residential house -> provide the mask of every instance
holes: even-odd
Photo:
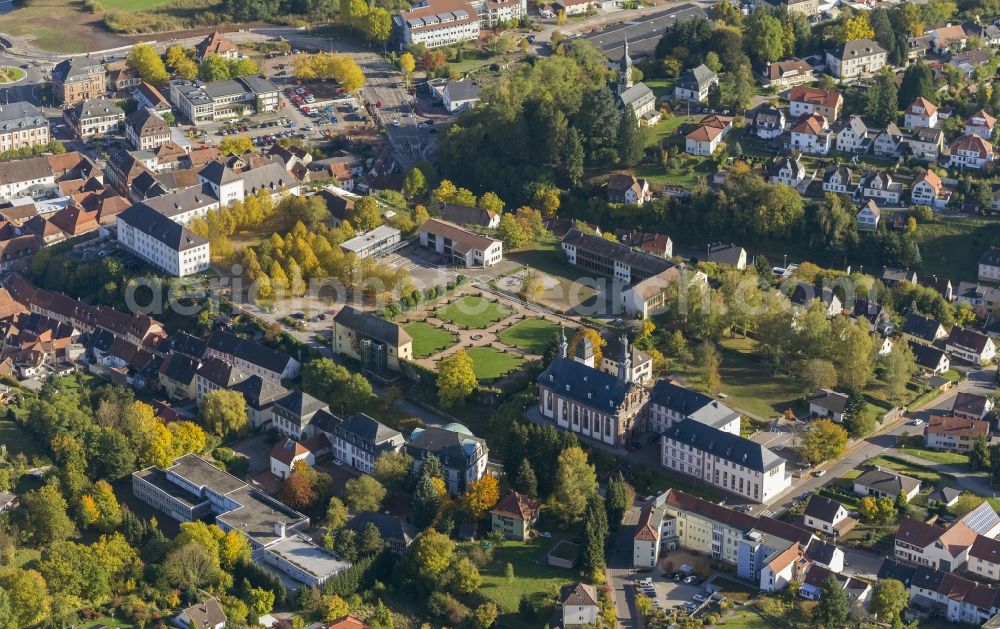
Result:
[[[932,374],[937,375],[943,374],[950,369],[950,361],[945,351],[932,346],[910,341],[908,341],[909,346],[914,355],[916,364],[922,369]]]
[[[113,102],[104,97],[93,99],[87,99],[78,103],[74,106],[65,110],[64,115],[67,122],[74,130],[79,138],[87,139],[107,133],[117,132],[125,117],[124,111]]]
[[[880,580],[891,579],[901,581],[908,589],[909,602],[929,606],[950,622],[970,624],[976,626],[989,626],[987,621],[991,620],[1000,609],[1000,589],[971,581],[948,571],[941,571],[925,566],[905,565],[890,559],[885,559],[877,576]]]
[[[228,619],[217,598],[213,597],[201,603],[193,605],[182,610],[172,621],[182,629],[224,629]]]
[[[987,335],[965,328],[955,326],[951,331],[945,344],[945,350],[953,357],[973,364],[978,367],[982,367],[992,361],[996,354],[996,346],[993,340]]]
[[[480,102],[480,90],[478,81],[471,79],[456,81],[448,81],[444,86],[441,93],[442,104],[447,112],[454,113],[474,108]]]
[[[53,91],[57,101],[65,105],[72,105],[87,99],[95,99],[105,96],[108,88],[106,71],[103,66],[89,56],[69,57],[55,65],[51,72],[52,78]]]
[[[830,150],[832,143],[832,136],[826,118],[819,114],[811,114],[802,118],[791,128],[790,143],[790,148],[804,153],[816,155],[826,155]]]
[[[914,157],[924,161],[933,161],[938,159],[944,148],[944,133],[941,129],[925,127],[914,128],[910,136],[905,141]]]
[[[647,180],[638,178],[630,174],[611,174],[607,186],[607,198],[609,203],[617,203],[640,206],[651,198],[650,186]]]
[[[966,568],[970,573],[991,581],[1000,581],[1000,540],[992,539],[982,535],[978,535],[969,550]]]
[[[990,422],[958,417],[952,417],[931,415],[925,430],[925,447],[932,449],[965,452],[971,451],[973,445],[979,437],[984,437],[989,441]]]
[[[231,61],[238,59],[239,55],[238,49],[234,43],[222,35],[218,30],[209,35],[195,46],[195,61],[200,62],[206,59],[210,53]]]
[[[849,395],[828,389],[819,389],[809,400],[809,412],[812,417],[827,417],[838,423],[844,422],[844,413],[848,403]]]
[[[898,157],[901,153],[905,137],[898,127],[895,123],[890,123],[886,128],[878,132],[873,143],[873,152],[878,157]]]
[[[647,410],[650,432],[663,434],[670,427],[684,419],[692,419],[731,434],[740,435],[741,415],[720,401],[666,379],[661,379],[656,382],[650,395]]]
[[[360,361],[364,369],[381,375],[388,369],[398,371],[401,367],[401,361],[412,359],[412,338],[401,326],[371,314],[356,309],[350,306],[345,306],[333,317],[332,346],[334,353],[350,356]]]
[[[364,413],[355,413],[335,425],[332,435],[327,434],[333,446],[334,455],[352,467],[366,474],[373,474],[375,463],[383,453],[395,453],[401,451],[404,445],[404,439],[402,433],[388,427]]]
[[[50,125],[45,115],[35,105],[22,101],[0,105],[0,152],[24,148],[31,148],[48,144],[50,140]]]
[[[290,475],[297,464],[303,462],[310,466],[315,464],[314,454],[302,444],[285,436],[273,446],[270,452],[270,472],[279,478],[284,479]]]
[[[452,423],[441,427],[430,426],[413,430],[405,447],[406,452],[414,459],[414,469],[418,471],[424,460],[431,456],[437,457],[444,469],[444,479],[447,490],[452,494],[464,493],[470,484],[485,476],[488,457],[488,448],[485,440],[474,436],[466,427],[456,423]]]
[[[952,142],[949,147],[949,167],[980,169],[994,160],[994,154],[992,144],[978,135],[967,134],[961,136]]]
[[[134,254],[173,276],[182,277],[208,269],[210,262],[209,242],[145,204],[140,202],[117,215],[117,241],[125,248]]]
[[[132,90],[131,94],[140,109],[151,109],[161,115],[167,112],[171,111],[172,107],[167,99],[158,89],[146,82],[142,82]]]
[[[668,258],[672,256],[673,252],[673,243],[669,236],[662,234],[651,233],[635,230],[615,229],[614,234],[619,243],[638,249],[643,252],[655,255],[664,258]]]
[[[523,541],[529,539],[530,532],[538,518],[539,510],[539,504],[536,500],[517,492],[511,492],[499,501],[491,511],[492,521],[492,531],[502,533],[506,538],[519,540]]]
[[[276,402],[288,395],[290,391],[275,381],[261,377],[257,375],[253,375],[229,387],[230,390],[243,394],[250,426],[254,429],[259,429],[272,422],[274,418],[273,407]]]
[[[996,46],[1000,45],[1000,27],[992,23],[982,24],[971,21],[966,21],[962,26],[967,36],[971,37],[975,36],[983,40],[989,46]]]
[[[919,492],[921,484],[919,480],[888,470],[876,467],[863,473],[854,479],[853,486],[854,493],[861,496],[889,497],[895,500],[902,494],[906,496],[908,501],[913,499]]]
[[[839,119],[843,104],[843,97],[840,92],[833,90],[826,90],[802,86],[794,86],[790,92],[789,97],[789,116],[796,119],[812,114],[820,114],[829,121],[835,121]]]
[[[119,96],[127,95],[130,89],[143,82],[137,70],[129,66],[126,60],[120,60],[106,65],[107,81],[109,90]]]
[[[128,116],[125,122],[125,137],[134,149],[144,151],[152,150],[171,141],[171,133],[170,128],[166,121],[152,110],[140,108]]]
[[[438,219],[429,219],[420,228],[419,242],[422,247],[428,248],[445,257],[450,264],[459,264],[467,268],[488,268],[500,262],[503,258],[502,241],[466,230],[452,223]]]
[[[984,253],[979,260],[978,269],[978,279],[981,281],[1000,282],[1000,247],[990,246]]]
[[[403,554],[420,532],[414,526],[402,518],[378,512],[362,512],[351,517],[346,524],[347,528],[359,534],[366,528],[369,523],[374,524],[378,529],[390,552],[399,555]]]
[[[932,525],[907,517],[901,518],[895,537],[895,559],[947,571],[959,571],[965,566],[969,558],[969,553],[976,540],[981,537],[992,539],[1000,529],[1000,517],[989,503],[985,502],[953,522],[945,528]]]
[[[702,119],[698,126],[686,136],[685,151],[691,154],[705,156],[711,156],[720,145],[722,141],[732,128],[732,118],[723,116],[710,115]]]
[[[713,86],[719,86],[719,76],[705,65],[702,64],[685,72],[678,80],[674,88],[674,99],[693,102],[703,102],[707,101],[709,89]]]
[[[956,489],[949,487],[936,487],[927,497],[928,504],[933,506],[937,503],[944,505],[946,507],[950,507],[955,505],[962,494],[961,490]]]
[[[964,135],[975,135],[987,141],[992,141],[996,122],[996,118],[981,109],[967,118],[964,122]]]
[[[882,282],[886,287],[891,288],[903,282],[908,282],[915,285],[918,284],[918,277],[915,271],[908,269],[901,269],[887,266],[883,268],[880,278]]]
[[[785,473],[785,460],[764,446],[753,441],[686,417],[664,431],[661,443],[662,465],[669,470],[692,476],[708,484],[742,496],[755,502],[766,503],[789,487],[791,483],[791,476]]]
[[[894,181],[889,173],[880,171],[875,171],[867,174],[862,177],[857,190],[857,195],[864,199],[870,199],[877,200],[886,204],[897,205],[899,204],[903,189],[902,184]]]
[[[450,203],[442,203],[440,210],[441,218],[452,223],[459,225],[473,225],[489,229],[494,229],[499,225],[500,216],[498,213],[480,208]]]
[[[873,200],[869,199],[869,201],[856,213],[855,218],[857,229],[861,231],[876,231],[880,219],[881,213],[880,209]]]
[[[842,312],[843,308],[842,303],[833,290],[827,287],[823,287],[817,292],[815,288],[811,285],[803,282],[797,282],[788,296],[793,307],[800,310],[808,308],[813,300],[819,300],[824,306],[828,316],[832,317]]]
[[[768,165],[766,172],[769,182],[773,184],[784,184],[796,188],[800,186],[809,174],[799,159],[794,159],[790,157],[777,158]],[[811,182],[812,177],[808,176]]]
[[[919,283],[923,286],[930,288],[941,295],[946,301],[950,302],[954,301],[954,292],[952,284],[949,279],[937,276],[932,274],[928,276],[922,276]]]
[[[553,421],[557,427],[621,448],[634,441],[645,430],[643,413],[649,393],[626,377],[631,365],[631,357],[627,355],[621,362],[618,373],[613,375],[599,370],[594,363],[594,350],[587,338],[578,341],[573,360],[568,357],[568,348],[564,336],[560,345],[560,353],[538,377],[539,393],[539,411],[542,417]]]
[[[801,59],[794,58],[787,60],[754,64],[753,68],[758,81],[764,86],[781,89],[804,83],[810,82],[814,80],[813,70],[809,63]]]
[[[919,344],[930,345],[934,344],[935,342],[948,336],[948,332],[943,325],[935,320],[916,314],[908,314],[901,331],[904,337]]]
[[[281,434],[299,440],[314,432],[310,426],[314,418],[323,411],[327,410],[326,404],[304,392],[292,389],[286,396],[275,401],[272,406],[272,426]]]
[[[970,392],[959,392],[955,398],[951,414],[955,417],[973,420],[984,420],[994,407],[994,403],[991,396]]]
[[[861,117],[857,115],[851,115],[844,125],[836,132],[836,149],[841,152],[863,155],[867,153],[871,149],[872,143],[872,132],[866,125]]]
[[[955,294],[955,301],[961,303],[965,303],[970,305],[977,316],[987,318],[997,305],[1000,304],[1000,289],[991,285],[978,284],[962,281],[957,288]]]
[[[19,499],[17,495],[11,492],[4,492],[0,492],[0,514],[8,512],[19,506]]]
[[[924,127],[932,128],[937,126],[938,118],[938,111],[936,106],[922,96],[916,98],[907,108],[904,112],[904,128],[913,129]]]
[[[166,393],[169,399],[176,401],[187,401],[196,399],[196,390],[195,377],[200,363],[197,359],[178,353],[171,352],[164,357],[158,372],[158,380],[161,387]]]
[[[805,526],[828,534],[835,535],[844,529],[843,525],[851,521],[848,509],[842,504],[828,497],[819,495],[811,495],[803,513]]]
[[[877,43],[870,39],[859,39],[849,41],[826,53],[827,67],[833,76],[844,81],[853,80],[865,76],[873,75],[887,64],[887,52]]]
[[[564,627],[585,625],[589,626],[597,623],[599,603],[596,590],[593,586],[581,583],[564,587],[561,594],[562,623]]]
[[[911,190],[911,202],[916,205],[926,205],[936,209],[943,209],[950,200],[951,192],[944,188],[941,179],[934,171],[929,169],[917,175]]]
[[[205,357],[216,356],[234,365],[247,375],[257,375],[276,382],[286,379],[293,379],[298,376],[301,368],[299,361],[289,355],[252,340],[244,338],[223,330],[215,330],[207,339]]]
[[[709,244],[706,259],[719,265],[733,267],[739,270],[745,269],[747,265],[747,251],[743,248],[733,244],[717,243]]]
[[[848,167],[843,165],[836,165],[829,168],[825,171],[823,179],[822,188],[824,192],[830,192],[840,194],[854,194],[856,187],[852,180],[853,176],[852,170]]]
[[[780,136],[783,132],[785,124],[785,116],[783,110],[767,105],[763,105],[754,111],[751,119],[753,134],[760,139],[770,140]]]
[[[348,615],[333,622],[323,625],[323,629],[370,629],[370,625],[364,622],[360,619],[352,615],[348,614]]]
[[[223,360],[215,357],[211,357],[201,362],[196,371],[195,381],[196,399],[199,405],[209,393],[219,390],[227,390],[247,378],[239,369]]]
[[[948,24],[944,26],[930,31],[933,50],[939,54],[944,54],[948,52],[953,48],[957,50],[964,49],[967,42],[967,35],[962,25],[956,24]]]

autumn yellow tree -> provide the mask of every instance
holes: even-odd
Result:
[[[335,594],[323,595],[322,602],[322,608],[324,621],[329,622],[338,620],[348,615],[350,611],[348,604],[344,599]]]
[[[858,12],[853,16],[844,18],[842,38],[844,42],[862,39],[871,39],[875,37],[875,33],[868,16],[867,12]]]
[[[200,453],[204,451],[206,447],[206,434],[202,428],[193,422],[185,420],[172,422],[167,426],[172,436],[173,454],[175,457],[191,453]]]
[[[478,380],[475,374],[472,359],[465,350],[459,350],[453,354],[442,359],[438,365],[438,399],[440,404],[446,408],[455,406],[466,399],[478,386]]]
[[[399,63],[400,68],[404,75],[407,85],[409,85],[410,77],[416,66],[415,60],[412,54],[407,51],[400,56]]]
[[[494,476],[487,474],[478,480],[469,484],[466,498],[470,512],[475,518],[479,518],[482,514],[493,507],[499,499],[499,484],[497,480]]]

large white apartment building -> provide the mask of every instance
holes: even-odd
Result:
[[[210,262],[209,242],[145,204],[136,204],[118,215],[117,222],[117,239],[127,249],[136,255],[171,275],[182,277],[208,269]]]
[[[739,436],[686,417],[665,430],[662,437],[661,462],[665,468],[692,476],[710,484],[760,503],[768,502],[790,486],[792,478],[785,473],[785,460],[764,446]]]
[[[527,15],[527,0],[421,0],[408,10],[402,12],[393,18],[403,46],[422,42],[427,48],[446,46],[479,39],[481,30],[493,28],[500,24],[514,22]]]
[[[877,43],[870,39],[860,39],[846,42],[834,50],[826,53],[827,65],[832,75],[843,80],[852,80],[864,76],[872,75],[887,64],[887,52]]]
[[[648,406],[649,430],[656,433],[663,433],[674,424],[686,418],[690,418],[718,429],[724,432],[736,435],[740,435],[741,415],[720,402],[694,390],[689,389],[669,380],[660,380],[654,385]]]

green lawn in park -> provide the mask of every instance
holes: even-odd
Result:
[[[457,336],[446,330],[438,328],[424,322],[419,321],[408,324],[402,327],[413,338],[413,354],[417,359],[432,355],[450,347],[457,341]]]
[[[523,359],[513,354],[507,353],[488,347],[473,347],[465,350],[473,362],[473,368],[478,380],[482,382],[497,379],[517,369],[523,363]]]
[[[437,310],[435,316],[444,321],[471,329],[479,329],[484,328],[508,316],[513,312],[511,308],[478,296],[468,295],[455,302]]]
[[[508,328],[499,334],[499,340],[505,343],[533,354],[541,355],[549,342],[558,331],[559,326],[543,318],[527,319]]]

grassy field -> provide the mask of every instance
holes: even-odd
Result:
[[[922,467],[918,467],[897,459],[884,456],[879,456],[868,460],[865,464],[874,465],[893,470],[922,481],[926,483],[931,483],[935,485],[954,483],[955,479],[949,474],[942,473]]]
[[[435,316],[445,321],[471,329],[479,329],[484,328],[510,315],[513,311],[507,307],[478,296],[467,295],[459,300],[436,311]]]
[[[104,26],[101,15],[92,13],[84,8],[82,3],[65,0],[39,0],[29,6],[18,8],[0,16],[0,32],[20,37],[30,38],[32,45],[54,53],[76,53],[125,45],[126,40],[111,33]],[[144,4],[155,0],[112,0],[104,6],[109,9],[118,5],[127,5],[130,10],[136,9],[136,4]]]
[[[108,10],[115,9],[125,11],[146,11],[157,8],[168,3],[172,0],[102,0],[103,7]]]
[[[493,561],[479,570],[484,581],[479,589],[481,594],[496,601],[499,607],[508,612],[517,612],[520,596],[543,597],[554,587],[559,588],[572,582],[577,575],[574,571],[548,566],[545,556],[552,545],[552,540],[536,539],[528,542],[506,541],[494,551]],[[505,567],[507,563],[513,564],[515,578],[509,582],[505,575]]]
[[[943,218],[933,223],[919,225],[915,235],[921,250],[922,257],[927,263],[933,265],[933,271],[940,276],[949,278],[954,282],[962,280],[977,281],[978,261],[982,254],[989,246],[1000,244],[1000,223],[972,218]]]
[[[966,454],[925,449],[923,439],[919,436],[911,436],[906,438],[899,448],[902,452],[929,461],[940,464],[949,465],[961,468],[967,468],[969,465],[969,458]]]
[[[25,432],[18,424],[10,420],[0,420],[0,444],[5,445],[9,454],[14,455],[20,453],[24,453],[29,459],[34,456],[42,454],[38,441],[33,437]]]
[[[545,319],[527,319],[510,327],[500,333],[499,339],[503,342],[531,353],[541,355],[549,342],[558,331],[559,327]]]
[[[760,362],[752,352],[754,342],[750,339],[724,339],[720,344],[721,365],[720,363],[721,391],[726,394],[726,404],[737,410],[763,418],[773,417],[798,401],[802,394],[800,387],[788,379],[774,376],[768,368]]]
[[[493,380],[514,371],[523,363],[523,359],[513,354],[504,353],[489,347],[475,347],[465,350],[473,361],[473,368],[479,382]]]
[[[404,330],[413,338],[413,353],[416,358],[422,358],[436,353],[452,346],[457,341],[457,337],[449,331],[435,327],[427,323],[418,321],[410,323],[404,326]]]
[[[771,629],[771,625],[766,622],[757,614],[747,610],[741,610],[730,617],[718,625],[733,629]]]

